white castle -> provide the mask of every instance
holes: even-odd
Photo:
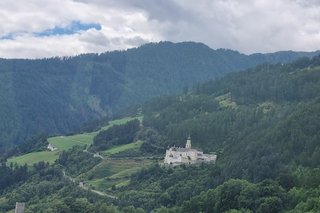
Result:
[[[191,148],[191,140],[190,135],[187,140],[187,142],[185,148],[176,147],[172,147],[166,150],[166,155],[164,161],[164,165],[168,165],[175,166],[183,164],[193,164],[205,162],[206,163],[210,162],[214,163],[216,161],[217,155],[213,154],[205,154],[201,151],[196,150]]]

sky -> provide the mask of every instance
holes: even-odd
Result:
[[[283,50],[312,51],[320,49],[320,0],[13,0],[0,0],[0,58],[41,58],[59,56],[72,56],[84,53],[98,53],[115,50],[122,50],[139,46],[149,42],[170,41],[174,42],[191,41],[201,42],[214,49],[225,48],[236,50],[248,54],[259,52],[265,53]]]

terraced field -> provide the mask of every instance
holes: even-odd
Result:
[[[121,187],[129,184],[129,180],[130,176],[143,168],[147,167],[153,164],[157,163],[157,161],[149,159],[133,159],[127,158],[125,159],[106,159],[101,163],[85,174],[86,175],[81,177],[86,180],[85,184],[90,187],[97,190],[110,192],[112,189],[112,187]]]

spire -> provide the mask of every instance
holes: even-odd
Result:
[[[189,136],[187,140],[186,147],[184,148],[187,148],[191,149],[191,137]]]

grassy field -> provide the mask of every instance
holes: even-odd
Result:
[[[32,166],[32,165],[41,161],[47,162],[51,164],[59,157],[59,152],[57,151],[49,152],[51,151],[44,151],[40,152],[37,152],[29,153],[25,155],[15,157],[8,159],[7,163],[9,164],[12,163],[17,163],[18,165],[22,165],[27,164],[28,166]]]
[[[108,125],[95,132],[79,134],[68,136],[57,136],[48,138],[48,142],[54,145],[58,149],[52,152],[50,151],[46,151],[29,153],[25,155],[15,157],[8,159],[8,163],[17,163],[18,165],[22,165],[26,164],[30,166],[38,162],[42,161],[52,163],[59,157],[59,153],[64,150],[67,150],[77,145],[89,145],[93,143],[94,138],[100,131],[105,130],[109,128],[114,125],[118,125],[123,124],[131,120],[136,119],[142,120],[142,117],[127,117],[121,119],[110,121]],[[118,150],[124,149],[119,147]],[[113,152],[117,152],[116,148]],[[128,150],[131,147],[127,147]]]
[[[127,117],[120,119],[114,120],[109,122],[109,125],[106,126],[101,128],[98,132],[104,130],[108,129],[109,128],[114,125],[119,125],[124,124],[131,120],[136,119],[140,120],[140,122],[142,122],[143,116],[138,116],[136,117]]]
[[[106,130],[114,125],[117,125],[124,124],[129,121],[135,119],[142,119],[142,117],[127,117],[125,118],[119,119],[111,121],[110,121],[108,125],[103,127],[98,131],[89,133],[86,133],[68,136],[59,136],[48,138],[48,142],[52,144],[57,148],[60,150],[67,150],[77,145],[89,145],[93,143],[94,136],[95,137],[100,131],[105,130]]]
[[[83,133],[85,134],[80,134],[69,136],[58,136],[50,138],[48,138],[48,142],[50,143],[59,150],[67,150],[77,145],[90,145],[93,141],[94,136],[95,138],[96,133]]]
[[[130,150],[132,150],[139,149],[143,142],[144,141],[136,141],[136,142],[123,145],[113,147],[109,149],[102,152],[103,155],[110,156],[123,152]]]

